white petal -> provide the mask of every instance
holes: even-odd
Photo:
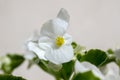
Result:
[[[75,72],[79,73],[80,71],[81,73],[84,72],[89,71],[89,69],[85,67],[84,68],[84,64],[83,66],[79,61],[76,61],[75,64]]]
[[[108,74],[105,78],[105,79],[102,80],[120,80],[120,76],[109,75],[108,77]]]
[[[71,60],[72,60],[73,56],[73,49],[71,45],[64,45],[59,48],[52,48],[49,50],[48,51],[45,55],[46,58],[51,62],[55,64],[59,64],[63,63],[68,62]]]
[[[39,38],[39,42],[38,45],[39,43],[39,48],[45,51],[49,49],[49,48],[54,46],[55,43],[53,42],[55,41],[50,38],[46,36],[42,36]]]
[[[25,59],[30,60],[31,60],[37,56],[33,53],[34,52],[28,51],[27,52],[24,56]]]
[[[77,72],[81,72],[82,73],[88,71],[90,71],[91,70],[95,76],[100,77],[98,78],[104,79],[104,76],[103,75],[98,68],[94,65],[88,62],[80,62],[76,61],[75,66],[75,71]]]
[[[36,42],[37,43],[40,36],[38,33],[39,32],[35,30],[31,37],[26,41],[25,42],[24,47],[27,53],[29,52],[28,45],[29,42]]]
[[[64,37],[65,41],[65,44],[71,44],[72,42],[72,36],[66,33],[63,37]]]
[[[30,42],[28,44],[28,49],[33,52],[36,53],[37,56],[41,59],[42,59],[46,60],[45,56],[44,58],[45,52],[41,49],[40,49],[36,43]]]
[[[107,74],[105,75],[109,76],[110,75],[111,76],[112,75],[116,76],[120,76],[119,72],[120,70],[119,71],[119,66],[114,62],[110,62],[112,63],[107,64],[106,68],[107,70]]]
[[[39,43],[38,43],[40,48],[44,49],[43,48],[48,48],[49,46],[53,47],[55,44],[54,40],[46,36],[41,36],[39,39]],[[47,49],[45,49],[45,50],[46,50]]]
[[[70,17],[67,11],[63,8],[59,11],[59,12],[57,16],[59,18],[67,22],[69,22],[69,19]]]
[[[68,23],[58,18],[55,19],[51,20],[50,20],[44,24],[43,25],[41,29],[41,35],[43,36],[47,36],[51,38],[54,38],[59,35],[59,36],[63,36],[66,32],[68,25]]]

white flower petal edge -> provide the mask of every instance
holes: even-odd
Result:
[[[112,62],[108,64],[107,63],[106,68],[107,72],[105,76],[105,79],[103,80],[120,80],[120,71],[119,66],[114,62]]]
[[[69,19],[70,17],[65,9],[62,8],[58,14],[58,16],[54,19],[50,20],[43,24],[42,28],[41,29],[41,33],[40,31],[42,37],[43,36],[47,36],[51,38],[55,38],[55,36],[60,35],[58,36],[63,36],[66,32],[68,27]]]
[[[58,14],[57,17],[67,22],[69,22],[70,17],[67,11],[63,8],[62,8]]]
[[[81,72],[82,73],[88,71],[92,71],[95,76],[101,78],[99,79],[104,79],[104,77],[100,70],[94,65],[90,63],[85,61],[86,62],[79,62],[78,59],[75,63],[75,70],[77,73]]]
[[[47,60],[44,56],[45,54],[45,52],[41,49],[38,47],[38,44],[31,42],[29,42],[28,45],[29,50],[35,53],[36,53],[36,54],[40,59]]]
[[[56,38],[54,37],[58,35],[63,36],[66,32],[68,27],[68,23],[63,20],[59,19],[60,18],[56,18],[51,20],[50,20],[44,24],[43,25],[41,29],[41,30],[40,34],[41,32],[40,36],[48,36],[50,38]]]
[[[66,46],[67,44],[70,45],[71,45],[72,41],[72,36],[66,33],[63,37],[64,37],[65,41]]]
[[[46,54],[45,55],[46,58],[50,61],[56,64],[59,64],[64,63],[70,61],[73,57],[73,49],[71,45],[63,45],[63,46],[57,49],[52,48],[48,50]]]
[[[34,51],[31,50],[31,48],[29,48],[29,43],[37,43],[40,36],[38,33],[38,31],[36,30],[33,32],[32,36],[25,42],[25,54],[24,54],[24,58],[28,60],[31,60],[37,56],[34,54]],[[31,47],[31,46],[30,46]],[[30,50],[29,49],[30,49]]]
[[[32,52],[31,51],[27,51],[25,55],[24,53],[24,58],[28,60],[31,60],[37,56]]]

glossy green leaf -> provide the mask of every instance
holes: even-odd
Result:
[[[74,69],[74,61],[69,61],[71,62],[64,63],[61,70],[61,77],[65,80],[69,80],[70,77]]]
[[[74,50],[77,46],[77,43],[76,42],[72,42],[71,44]]]
[[[101,50],[97,49],[92,49],[88,51],[80,60],[81,61],[87,61],[97,66],[101,65],[103,62],[104,64],[104,62],[107,58],[107,56],[105,52]]]
[[[91,71],[87,71],[87,72],[75,74],[72,80],[100,80],[98,77],[94,76],[94,75]]]
[[[20,55],[16,54],[8,54],[7,57],[11,60],[10,64],[4,64],[2,67],[2,69],[5,73],[10,74],[11,74],[13,70],[22,64],[24,60],[24,57]]]
[[[0,80],[27,80],[22,78],[23,77],[18,77],[10,75],[4,75],[0,74]]]
[[[113,54],[114,53],[112,49],[108,49],[107,51],[109,54]]]
[[[79,54],[76,55],[78,56],[76,56],[79,61],[81,61],[79,60],[83,57],[82,56],[79,52]]]

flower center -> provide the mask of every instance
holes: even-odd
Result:
[[[58,36],[56,39],[55,44],[59,47],[63,45],[64,43],[64,38],[62,36]]]

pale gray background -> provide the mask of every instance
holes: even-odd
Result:
[[[24,49],[23,46],[26,39],[31,35],[34,30],[40,30],[42,24],[46,21],[50,19],[55,17],[61,8],[63,8],[67,9],[71,17],[69,30],[67,31],[73,36],[73,40],[78,42],[78,43],[87,47],[88,48],[98,48],[106,50],[108,48],[112,48],[116,46],[114,45],[120,45],[120,0],[0,0],[0,54],[3,55],[7,52],[18,52],[22,54],[24,53]],[[30,70],[26,70],[27,61],[24,64],[14,71],[13,75],[19,75],[24,77],[28,79],[29,80],[53,80],[53,77],[50,76],[41,70],[36,66],[33,66]]]

